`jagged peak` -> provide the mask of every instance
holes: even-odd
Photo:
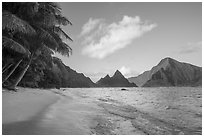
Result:
[[[103,78],[110,78],[109,74],[108,74]]]
[[[116,71],[113,76],[113,77],[117,77],[119,76],[122,77],[120,76],[124,77],[122,73],[118,70],[116,70]]]
[[[116,75],[114,74],[118,74],[122,75],[122,74],[119,70],[115,70],[117,71],[113,74]]]

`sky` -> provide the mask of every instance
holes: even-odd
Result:
[[[71,21],[73,25],[65,26],[63,28],[66,33],[73,39],[74,42],[66,41],[73,50],[73,54],[69,57],[65,57],[58,54],[55,55],[63,60],[65,64],[78,72],[83,73],[95,82],[101,78],[108,74],[112,76],[116,70],[120,70],[126,78],[136,76],[158,64],[160,60],[166,57],[170,57],[182,62],[184,62],[199,66],[202,66],[202,4],[198,2],[196,3],[191,2],[189,3],[157,3],[159,2],[152,3],[148,2],[144,3],[138,2],[126,3],[114,2],[106,3],[96,2],[98,3],[84,2],[64,2],[66,3],[58,3],[62,9],[62,15],[66,16]]]

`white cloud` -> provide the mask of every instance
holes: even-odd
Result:
[[[124,66],[122,66],[119,70],[126,78],[136,76],[140,74],[135,70],[132,70],[131,68]]]
[[[146,22],[142,22],[139,16],[134,17],[124,16],[122,20],[117,23],[106,24],[100,19],[95,19],[97,20],[101,20],[96,23],[98,25],[94,25],[91,27],[87,27],[87,29],[82,29],[81,35],[82,34],[87,34],[87,35],[84,35],[84,38],[82,44],[86,45],[85,46],[82,51],[82,53],[91,57],[101,59],[105,57],[110,54],[111,54],[120,49],[124,48],[128,45],[131,44],[134,39],[139,37],[143,35],[145,33],[149,31],[150,31],[158,25],[154,24],[151,24]],[[90,30],[93,30],[93,26],[96,30],[94,31],[88,35],[89,34],[86,32],[90,32]],[[94,20],[89,21],[84,25],[88,26],[90,25],[85,25],[88,24],[92,24],[88,22],[92,22]]]
[[[131,73],[131,72],[130,68],[128,68],[124,66],[122,66],[119,70],[123,75],[127,75]]]
[[[93,19],[91,17],[87,23],[83,25],[82,30],[80,36],[90,33],[93,29],[94,31],[94,28],[96,28],[98,24],[103,20],[101,19]]]

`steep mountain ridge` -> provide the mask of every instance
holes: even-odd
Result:
[[[90,78],[85,76],[83,73],[79,73],[67,66],[61,61],[61,59],[55,57],[54,56],[50,62],[51,65],[48,66],[46,63],[42,63],[43,67],[42,68],[41,73],[34,73],[31,68],[28,71],[21,82],[20,85],[24,87],[32,87],[39,88],[37,87],[48,88],[58,88],[62,87],[64,88],[69,87],[74,88],[91,87],[95,87],[96,85]],[[31,76],[33,77],[31,80]]]
[[[58,73],[58,78],[59,76],[62,80],[62,84],[61,87],[94,87],[95,85],[96,84],[92,82],[90,78],[85,76],[83,73],[79,73],[67,66],[63,64],[63,62],[59,59],[55,59],[54,64],[56,64],[58,69],[58,71],[55,71],[57,70],[53,68],[53,71],[56,73]]]
[[[128,81],[134,83],[139,86],[140,86],[144,85],[147,81],[148,79],[149,81],[150,71],[146,71],[141,74],[135,77],[132,77],[128,78]]]
[[[200,86],[202,83],[202,68],[186,63],[184,63],[177,61],[174,59],[168,57],[168,58],[163,59],[155,66],[149,71],[147,71],[140,75],[136,77],[129,78],[128,80],[131,82],[133,82],[140,86],[148,87],[151,86]]]

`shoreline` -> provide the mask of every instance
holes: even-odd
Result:
[[[172,100],[170,98],[167,102],[165,99],[163,103],[158,102],[161,98],[172,96],[175,101],[175,91],[167,90],[165,95],[162,91],[154,93],[155,89],[151,91],[147,88],[145,92],[143,89],[136,91],[132,90],[128,91],[114,90],[106,90],[86,89],[63,89],[59,90],[55,89],[44,90],[40,89],[19,88],[18,92],[3,91],[2,96],[3,100],[2,130],[3,135],[81,135],[90,135],[94,134],[99,135],[146,135],[161,134],[165,135],[170,134],[186,134],[188,135],[193,134],[198,135],[202,133],[202,126],[200,123],[200,119],[202,116],[200,100],[202,95],[200,90],[193,91],[189,90],[186,96],[187,91],[183,90],[178,93],[186,93],[178,98],[177,99],[179,104],[167,103]],[[188,110],[186,107],[186,101],[196,101],[194,105],[188,105]],[[152,107],[157,107],[159,111],[154,111]],[[174,120],[178,115],[183,116]],[[198,110],[193,107],[197,106]],[[153,99],[149,100],[148,97]]]
[[[6,124],[18,122],[26,121],[30,120],[37,115],[53,104],[58,100],[60,99],[60,96],[54,93],[53,91],[47,90],[38,89],[24,88],[19,87],[17,92],[10,91],[3,89],[2,96],[2,124]]]

